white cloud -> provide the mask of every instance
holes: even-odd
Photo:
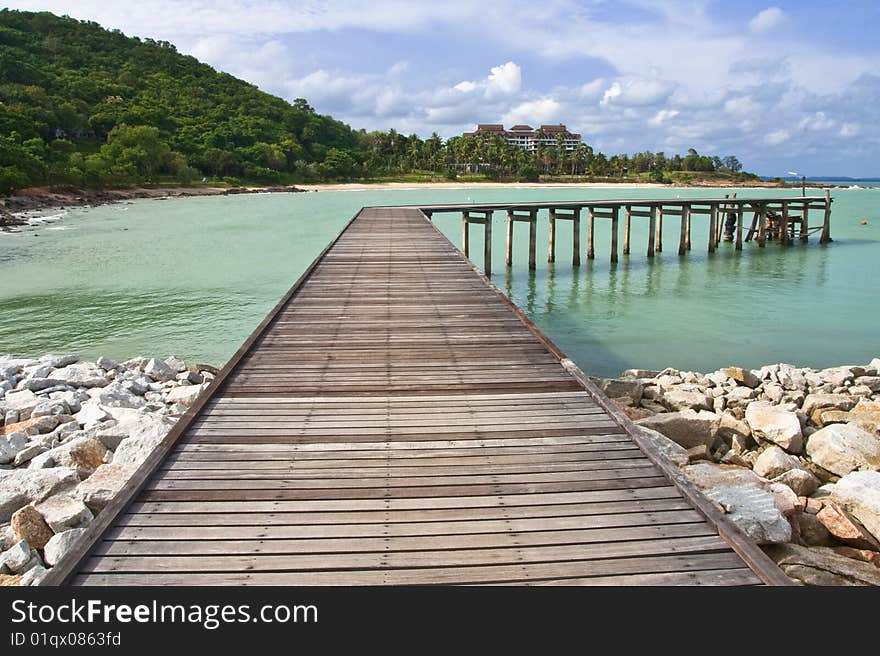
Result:
[[[724,101],[724,110],[728,113],[737,116],[751,116],[756,115],[764,109],[761,104],[755,101],[748,95],[736,95]]]
[[[651,105],[663,101],[671,95],[673,87],[670,83],[655,79],[650,79],[635,77],[628,77],[614,82],[604,93],[600,104],[605,105],[638,106]]]
[[[680,112],[677,110],[672,110],[664,109],[657,112],[653,117],[649,119],[648,123],[652,125],[659,126],[668,121],[676,117]]]
[[[841,127],[838,134],[842,137],[847,138],[855,136],[860,133],[860,125],[853,123],[844,123]]]
[[[757,34],[766,32],[776,27],[784,20],[785,16],[784,12],[778,7],[773,6],[766,9],[755,15],[749,22],[749,28],[751,32]]]
[[[552,123],[563,119],[562,105],[556,100],[550,97],[545,97],[538,99],[524,102],[519,104],[503,115],[502,119],[505,124],[527,123],[532,124]]]
[[[806,130],[819,131],[830,130],[836,126],[836,121],[828,116],[825,112],[820,111],[803,118],[800,122],[798,126],[800,130]]]
[[[765,142],[772,146],[778,145],[787,141],[790,139],[790,133],[786,130],[780,128],[770,133],[765,136]]]
[[[490,95],[497,94],[508,95],[513,94],[519,91],[521,87],[521,68],[511,60],[501,65],[492,68],[486,82],[487,94]]]

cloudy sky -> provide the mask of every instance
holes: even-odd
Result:
[[[772,176],[794,170],[809,175],[880,176],[880,2],[869,0],[830,1],[730,0],[547,0],[535,1],[308,0],[12,0],[10,8],[49,11],[95,21],[128,34],[172,41],[178,49],[286,99],[304,97],[317,109],[359,127],[452,136],[483,122],[565,123],[595,147],[609,153],[643,150],[682,152],[691,147],[709,154],[737,154],[749,170]]]

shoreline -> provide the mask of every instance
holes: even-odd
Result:
[[[637,182],[447,182],[388,182],[322,183],[281,186],[215,187],[149,187],[115,188],[90,190],[71,187],[43,187],[23,189],[0,199],[0,231],[28,225],[27,217],[35,213],[83,207],[93,207],[139,199],[153,199],[275,193],[294,193],[328,191],[375,191],[472,189],[558,189],[573,188],[596,189],[631,188],[642,189],[657,188],[680,189],[749,189],[794,188],[774,182],[723,183],[707,182],[696,182],[686,185]]]
[[[617,378],[591,378],[605,394],[690,482],[768,553],[791,579],[809,585],[880,585],[880,357],[865,365],[847,365],[818,370],[777,363],[750,370],[730,366],[713,372],[626,370]],[[104,358],[85,363],[74,355],[45,355],[39,358],[0,357],[0,585],[37,585],[119,491],[186,410],[211,384],[218,370],[210,365],[186,362],[173,356],[163,360],[138,357],[119,363]]]

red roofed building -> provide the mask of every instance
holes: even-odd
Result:
[[[569,132],[565,124],[547,125],[541,125],[538,129],[534,129],[530,126],[522,124],[516,125],[507,130],[500,124],[478,124],[475,131],[463,133],[463,136],[498,136],[506,139],[509,144],[530,151],[536,150],[539,144],[549,147],[555,147],[558,135],[562,135],[563,145],[566,151],[573,151],[582,141],[581,135]]]

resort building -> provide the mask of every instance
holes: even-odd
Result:
[[[528,125],[516,125],[506,130],[502,124],[478,124],[474,132],[465,132],[462,136],[498,136],[507,140],[508,144],[530,151],[535,151],[539,144],[548,147],[554,147],[557,142],[557,136],[562,135],[565,150],[572,151],[582,142],[581,134],[570,133],[565,124],[542,125],[536,129]]]

